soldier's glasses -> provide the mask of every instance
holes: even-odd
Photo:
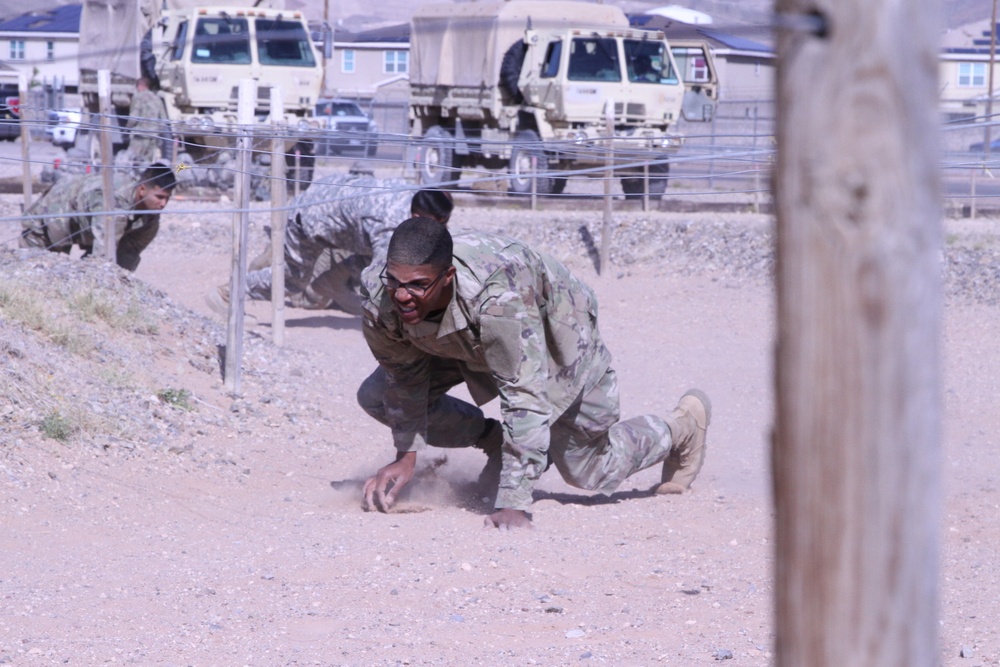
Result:
[[[381,281],[388,291],[394,294],[398,289],[402,288],[411,295],[418,298],[423,297],[433,286],[447,272],[447,268],[435,278],[427,284],[415,283],[403,283],[386,273],[385,268],[380,275]]]

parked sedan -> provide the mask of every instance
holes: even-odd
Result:
[[[316,153],[320,155],[338,155],[350,152],[360,152],[367,158],[375,157],[378,143],[377,124],[356,102],[346,99],[323,99],[317,104],[315,117],[321,123],[324,130],[323,138],[317,142]]]

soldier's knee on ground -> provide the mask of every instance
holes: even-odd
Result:
[[[360,407],[373,418],[382,423],[387,423],[384,405],[384,394],[387,389],[384,376],[380,370],[375,371],[363,381],[357,392],[357,400]]]

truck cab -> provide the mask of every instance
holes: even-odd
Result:
[[[311,114],[318,97],[322,77],[321,59],[312,42],[302,13],[263,9],[223,7],[198,7],[165,12],[155,29],[154,46],[157,61],[156,68],[163,94],[172,97],[173,103],[166,106],[174,116],[196,115],[210,117],[227,112],[235,114],[239,81],[250,77],[258,82],[258,97],[266,108],[268,100],[267,88],[281,85],[286,112],[301,117]]]

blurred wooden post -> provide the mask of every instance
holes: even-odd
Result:
[[[247,265],[247,239],[249,224],[250,176],[252,139],[251,135],[256,101],[256,82],[252,79],[242,79],[239,84],[237,117],[238,129],[235,189],[235,203],[237,208],[233,216],[232,243],[232,264],[224,382],[227,389],[238,394],[240,390],[244,325],[246,269]]]
[[[283,346],[285,338],[285,272],[284,249],[285,227],[287,213],[284,209],[287,197],[287,186],[285,177],[284,142],[283,122],[284,118],[283,101],[280,87],[275,86],[270,89],[270,106],[271,122],[274,133],[271,150],[271,243],[272,337],[275,345]]]
[[[649,170],[649,165],[647,161],[643,166],[643,190],[642,209],[645,213],[649,211],[649,191],[650,187]]]
[[[976,198],[977,182],[977,169],[971,169],[970,196],[970,204],[969,217],[974,220],[977,216],[977,202]],[[983,169],[985,172],[985,165]]]
[[[25,116],[29,90],[27,76],[22,73],[19,77],[19,107],[20,123],[23,190],[23,210],[27,211],[31,206],[33,197],[33,187],[29,145],[30,141],[30,124]]]
[[[299,197],[300,192],[301,156],[301,151],[299,145],[296,143],[294,150],[294,187],[293,191],[295,197]]]
[[[105,258],[112,262],[116,262],[117,239],[114,220],[115,216],[110,212],[114,210],[114,175],[113,170],[112,125],[110,91],[110,70],[98,70],[98,86],[99,108],[101,129],[99,136],[101,159],[101,170],[103,194],[103,207],[105,212],[102,225],[104,237]]]
[[[530,158],[531,168],[531,195],[530,202],[532,211],[537,211],[537,175],[538,161],[536,155],[532,154]]]
[[[760,174],[760,168],[758,162],[758,156],[756,151],[757,145],[758,123],[758,107],[755,103],[753,110],[753,137],[752,141],[753,155],[754,180],[753,191],[753,202],[752,209],[755,214],[760,214],[760,197],[759,195],[761,187]]]
[[[599,259],[598,275],[603,275],[609,266],[609,257],[613,230],[612,213],[612,188],[614,156],[614,100],[609,98],[605,104],[605,118],[607,139],[606,148],[606,172],[604,178],[604,208],[601,245]]]
[[[937,87],[939,7],[935,0],[846,0],[818,5],[804,0],[777,0],[777,120],[778,156],[775,187],[777,218],[777,287],[776,408],[773,465],[776,512],[776,667],[936,667],[941,661],[938,645],[938,534],[940,529],[941,335],[939,132]]]

